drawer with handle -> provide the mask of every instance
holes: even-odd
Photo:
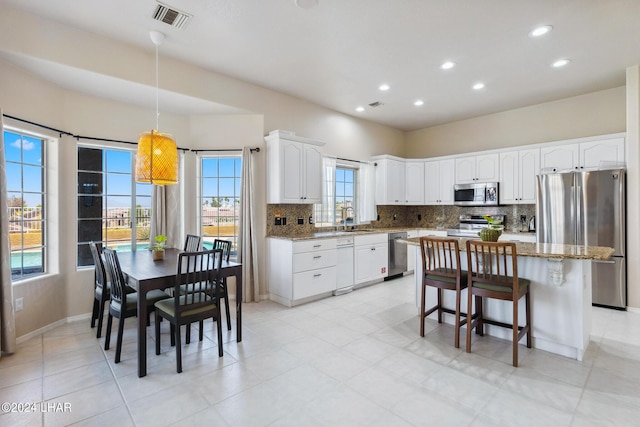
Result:
[[[336,266],[337,260],[337,251],[333,249],[331,250],[320,250],[311,252],[295,253],[293,255],[293,272],[295,273],[329,267]]]
[[[297,300],[335,290],[336,280],[336,266],[297,273],[293,275],[293,300]]]

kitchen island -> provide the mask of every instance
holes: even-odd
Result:
[[[531,315],[533,347],[575,359],[581,361],[589,343],[591,330],[591,290],[592,284],[591,263],[597,261],[607,261],[613,253],[613,248],[531,243],[517,242],[516,247],[518,258],[518,276],[531,280]],[[510,302],[488,299],[483,307],[486,317],[507,323],[511,323],[512,314]],[[422,285],[422,263],[420,251],[416,251],[415,268],[416,305],[419,311]],[[507,340],[511,340],[511,331],[507,329],[485,324],[485,333]],[[466,238],[459,238],[462,268],[467,269],[466,248]],[[443,305],[451,308],[455,306],[455,296],[453,292],[443,292]],[[427,287],[427,306],[437,298],[436,288]],[[419,238],[402,240],[408,245],[419,246]],[[444,322],[453,324],[453,316],[445,315]],[[463,290],[463,311],[466,311],[466,290]],[[524,314],[524,299],[521,298],[519,310]],[[428,317],[437,320],[437,312]]]

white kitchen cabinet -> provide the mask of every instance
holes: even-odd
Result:
[[[428,161],[424,163],[424,203],[428,205],[453,205],[453,188],[455,177],[455,161],[452,159],[438,160]]]
[[[501,204],[536,204],[536,175],[540,173],[540,149],[532,149],[506,152],[500,153],[500,179],[499,183],[500,187],[499,191]]]
[[[536,233],[530,233],[504,233],[500,236],[499,241],[523,242],[532,243],[536,243]]]
[[[580,169],[594,169],[610,167],[619,167],[625,163],[625,138],[621,136],[612,138],[596,139],[589,141],[550,146],[541,148],[541,170],[546,172],[555,171],[562,171]]]
[[[337,256],[336,239],[325,239],[298,241],[274,238],[267,238],[268,253],[268,284],[271,299],[279,303],[290,307],[298,303],[308,301],[318,297],[329,296],[336,288],[337,278],[336,274]]]
[[[321,203],[322,189],[322,156],[321,147],[325,144],[280,131],[273,131],[265,138],[267,155],[267,203],[276,203],[303,204]]]
[[[417,247],[413,245],[407,245],[407,272],[410,273],[414,271],[415,267],[415,259]],[[412,238],[419,237],[419,230],[408,230],[407,233],[407,238]]]
[[[455,159],[455,170],[456,184],[483,182],[497,182],[499,179],[499,154],[484,154],[475,156],[459,157]]]
[[[374,234],[356,235],[354,239],[354,253],[355,259],[354,264],[354,269],[355,285],[361,284],[372,281],[384,279],[388,274],[388,234]]]
[[[424,162],[421,160],[418,161],[408,160],[405,163],[405,204],[410,205],[423,205],[425,193],[424,190]]]
[[[381,205],[402,205],[406,204],[405,185],[405,163],[403,159],[395,158],[392,156],[383,156],[375,159],[376,167],[376,204]]]

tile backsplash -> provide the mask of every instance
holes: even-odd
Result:
[[[378,220],[366,225],[367,228],[381,228],[408,227],[442,229],[453,228],[457,226],[461,214],[505,215],[506,220],[505,229],[509,232],[519,225],[521,215],[526,216],[527,222],[535,213],[535,204],[529,205],[509,205],[493,207],[427,206],[403,206],[381,205],[377,207]],[[313,205],[301,204],[268,204],[267,209],[267,236],[292,236],[308,234],[328,229],[319,228],[309,222],[309,218],[313,216]],[[286,218],[286,224],[275,226],[275,219],[278,215],[281,219]],[[298,218],[302,218],[303,224],[298,225]]]

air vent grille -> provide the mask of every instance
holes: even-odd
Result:
[[[377,101],[376,102],[370,103],[369,106],[372,107],[379,107],[385,105],[381,102]]]
[[[167,24],[180,29],[184,28],[192,16],[184,12],[178,10],[174,8],[167,6],[159,2],[153,14],[153,19]]]

